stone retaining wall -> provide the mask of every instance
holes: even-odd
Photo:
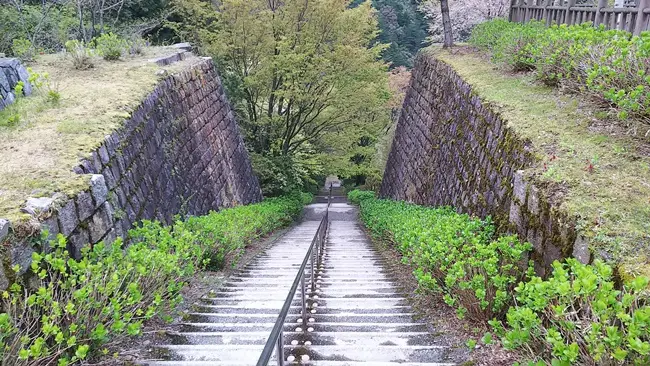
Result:
[[[122,127],[106,138],[103,143],[75,168],[76,173],[88,175],[89,188],[73,197],[59,195],[49,198],[29,199],[24,210],[40,222],[42,229],[47,229],[53,238],[58,232],[67,237],[70,252],[77,258],[84,246],[102,241],[111,241],[124,234],[135,223],[141,220],[158,220],[169,225],[176,214],[199,215],[226,207],[257,202],[263,199],[231,107],[228,102],[219,77],[211,60],[206,60],[181,73],[165,78],[132,114]],[[28,270],[34,248],[29,240],[18,240],[20,228],[8,229],[11,224],[0,219],[0,242],[9,243],[6,258],[0,265],[0,289],[4,289],[16,275],[9,268],[16,263],[20,266],[19,276]]]
[[[573,220],[555,208],[540,186],[526,178],[525,171],[534,161],[530,142],[522,139],[508,126],[506,121],[476,94],[469,85],[449,65],[433,56],[421,54],[417,59],[410,86],[396,130],[381,189],[381,196],[431,206],[452,205],[462,212],[481,217],[491,215],[501,231],[515,232],[534,245],[533,257],[538,273],[545,275],[553,260],[572,255],[584,262],[590,261],[586,243],[576,239]]]
[[[4,109],[5,107],[14,102],[16,97],[14,89],[15,89],[17,83],[22,81],[24,85],[23,91],[24,95],[31,95],[31,87],[29,81],[28,82],[29,76],[27,71],[17,58],[0,58],[0,110]]]

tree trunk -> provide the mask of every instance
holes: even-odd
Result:
[[[453,46],[453,40],[452,27],[449,10],[448,0],[440,0],[442,17],[443,22],[444,40],[443,48],[448,48]]]

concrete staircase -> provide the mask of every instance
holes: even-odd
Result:
[[[317,272],[315,293],[308,293],[308,310],[310,316],[306,330],[302,322],[299,290],[284,325],[284,364],[321,365],[325,366],[360,365],[376,366],[389,365],[427,365],[431,366],[454,365],[449,348],[438,343],[429,326],[413,319],[414,313],[389,272],[383,269],[383,263],[356,220],[356,208],[346,203],[333,203],[330,209],[331,224],[321,266]],[[260,255],[239,273],[229,279],[225,286],[202,300],[183,327],[182,332],[175,335],[173,344],[161,346],[159,354],[164,361],[147,362],[148,365],[255,365],[318,225],[319,221],[306,221],[289,232],[275,245]],[[326,203],[315,203],[307,207],[307,217],[318,217],[318,212],[325,209]],[[274,359],[268,365],[276,365],[278,360]]]

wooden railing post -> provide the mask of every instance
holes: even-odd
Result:
[[[520,0],[520,9],[519,20],[521,23],[525,23],[527,19],[528,5],[528,0]]]
[[[513,21],[516,22],[522,22],[523,24],[524,18],[524,14],[525,10],[524,8],[525,0],[514,0],[512,1],[517,3],[517,5],[516,9],[513,13]]]
[[[572,25],[573,21],[573,17],[571,15],[571,8],[575,6],[576,2],[576,0],[568,0],[567,2],[567,6],[565,12],[564,23],[568,25]]]
[[[639,0],[636,18],[636,22],[634,32],[635,35],[639,35],[642,32],[646,30],[646,16],[644,13],[645,9],[650,7],[650,0]]]
[[[512,22],[516,21],[513,17],[517,0],[510,0],[510,5],[508,21]]]
[[[594,26],[597,27],[601,24],[603,23],[604,15],[602,11],[602,9],[606,8],[608,5],[608,0],[599,0],[598,2],[595,19],[594,22]]]
[[[544,19],[547,26],[550,26],[552,21],[551,16],[551,10],[548,8],[553,5],[553,0],[546,0],[544,4],[544,12],[543,19]]]

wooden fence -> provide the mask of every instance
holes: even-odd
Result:
[[[609,0],[591,0],[595,3],[584,3],[584,1],[570,0],[512,0],[509,19],[514,22],[526,22],[532,20],[545,21],[547,25],[560,24],[566,24],[570,25],[591,22],[596,26],[602,24],[609,29],[625,30],[637,35],[646,30],[650,30],[650,0],[629,0],[617,6],[611,6]]]

